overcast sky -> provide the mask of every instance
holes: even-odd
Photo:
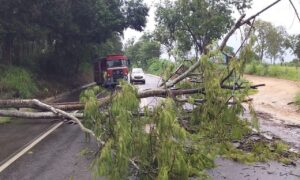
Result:
[[[300,34],[300,23],[297,18],[292,7],[289,2],[289,0],[282,0],[281,2],[274,6],[270,9],[259,16],[258,18],[270,22],[276,26],[284,26],[289,34]],[[155,4],[161,1],[159,0],[144,0],[150,9],[147,23],[145,31],[153,31],[155,28]],[[247,17],[252,15],[266,7],[270,4],[276,0],[253,0],[252,8],[246,11]],[[123,42],[126,42],[129,38],[133,38],[137,39],[141,37],[142,33],[129,29],[124,32],[124,38]],[[240,38],[237,36],[233,36],[229,42],[229,45],[234,47],[237,46],[237,42]],[[292,0],[294,3],[299,13],[300,13],[300,0]],[[233,15],[237,19],[240,15],[237,13]],[[288,57],[291,58],[293,57]]]

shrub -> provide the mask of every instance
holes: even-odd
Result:
[[[28,98],[33,96],[37,91],[37,87],[34,81],[31,73],[24,69],[19,67],[9,66],[11,67],[6,68],[2,74],[1,72],[0,83],[0,92],[4,94],[9,94],[9,96],[19,97],[24,98]]]
[[[245,71],[246,73],[251,74],[256,74],[257,72],[257,63],[255,62],[251,62],[251,64],[247,65]]]
[[[245,73],[249,74],[253,74],[261,76],[267,76],[281,78],[292,80],[300,80],[300,69],[296,68],[298,67],[293,67],[276,65],[260,64],[253,62],[251,63],[246,65],[245,72]]]
[[[295,100],[295,104],[299,106],[300,108],[300,92],[296,95]]]
[[[11,118],[7,117],[0,117],[0,126],[2,124],[6,124],[11,122]]]
[[[149,73],[157,75],[162,75],[169,67],[174,65],[174,63],[170,61],[166,60],[158,59],[154,58],[156,59],[150,59],[151,63],[148,69],[147,70]]]

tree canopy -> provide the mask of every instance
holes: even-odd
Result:
[[[207,46],[215,40],[219,39],[229,30],[233,23],[232,13],[233,8],[235,7],[242,10],[250,6],[251,1],[235,1],[219,0],[215,1],[197,0],[190,0],[192,1],[182,0],[173,1],[165,0],[157,6],[156,18],[158,25],[157,29],[158,38],[164,45],[168,46],[176,44],[176,46],[183,51],[190,51],[193,47],[197,55],[207,52]]]
[[[104,43],[108,40],[114,37],[121,36],[125,28],[132,28],[141,31],[146,23],[146,17],[148,13],[148,8],[143,4],[142,0],[128,0],[124,1],[116,0],[88,0],[84,1],[76,0],[55,0],[49,1],[43,0],[39,1],[27,0],[15,0],[7,1],[1,0],[0,15],[0,42],[2,49],[2,54],[0,63],[7,64],[34,64],[45,71],[49,73],[69,74],[78,71],[79,67],[82,62],[88,61],[99,53],[95,47]],[[29,58],[30,63],[24,61]]]
[[[125,53],[129,58],[134,66],[143,67],[141,68],[147,69],[151,63],[150,63],[153,58],[159,58],[161,54],[161,47],[160,43],[154,40],[151,34],[145,34],[135,43],[133,39],[129,40],[125,45]]]

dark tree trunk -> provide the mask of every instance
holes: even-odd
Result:
[[[14,36],[11,34],[6,34],[4,37],[2,47],[2,56],[3,64],[10,65],[12,64],[13,46]]]
[[[21,63],[21,40],[18,39],[15,44],[14,46],[15,56],[14,61],[12,62],[14,65],[18,65],[18,67]]]
[[[260,57],[261,64],[263,62],[264,52],[263,48],[261,48]]]

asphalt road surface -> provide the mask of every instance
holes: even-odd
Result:
[[[57,129],[24,155],[17,160],[0,174],[0,180],[52,180],[56,179],[63,180],[67,180],[72,179],[77,180],[86,180],[93,179],[90,167],[97,149],[95,141],[87,142],[84,135],[77,125],[69,124],[64,124]],[[228,179],[232,180],[247,179],[270,179],[274,180],[285,179],[300,179],[300,168],[291,166],[286,167],[281,164],[272,162],[265,164],[258,163],[253,165],[243,165],[229,160],[219,159],[216,162],[218,167],[207,172],[215,179]],[[3,163],[7,157],[30,142],[37,136],[58,122],[54,120],[19,120],[9,124],[0,126],[0,163]],[[160,78],[152,75],[146,75],[146,85],[136,85],[139,90],[143,90],[156,87],[160,84]],[[148,106],[155,106],[162,98],[145,98],[141,100],[141,107]],[[72,98],[76,99],[79,96],[75,94]]]
[[[85,138],[85,134],[79,129],[77,125],[65,123],[24,155],[21,157],[0,173],[0,180],[51,180],[55,179],[64,180],[74,179],[85,180],[93,179],[90,167],[94,158],[94,153],[98,150],[95,141],[87,142]],[[17,120],[12,123],[0,126],[0,144],[5,146],[0,147],[0,165],[4,163],[7,159],[18,151],[19,151],[38,136],[59,121],[53,120]],[[160,82],[160,78],[150,75],[146,75],[146,84],[137,84],[138,89],[142,90],[150,88],[157,87]],[[141,100],[141,104],[145,106],[154,106],[159,100],[159,98],[146,98]],[[63,101],[73,101],[78,100],[79,93],[77,92],[63,99]]]

